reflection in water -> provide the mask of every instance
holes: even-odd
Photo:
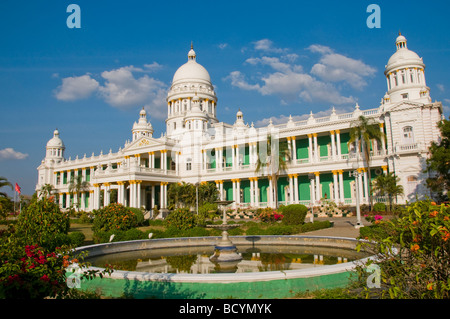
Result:
[[[210,257],[214,252],[212,247],[199,247],[155,249],[105,255],[86,259],[94,266],[103,267],[107,264],[112,265],[114,269],[121,270],[157,273],[187,273],[196,274],[219,273],[225,272],[230,273],[257,272],[302,269],[351,261],[365,257],[362,253],[347,249],[319,247],[297,246],[275,247],[262,245],[258,246],[254,245],[248,246],[238,246],[238,250],[242,256],[242,260],[234,262],[214,263],[210,261]]]

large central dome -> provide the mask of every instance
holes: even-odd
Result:
[[[176,85],[176,82],[198,80],[206,81],[210,83],[211,81],[210,76],[207,70],[203,66],[196,62],[196,55],[191,45],[191,49],[188,54],[188,60],[185,64],[178,68],[174,75],[172,83]]]

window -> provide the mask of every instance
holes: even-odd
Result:
[[[192,170],[192,162],[191,164],[192,159],[190,158],[188,158],[186,164],[186,170],[188,171]]]
[[[403,128],[403,132],[402,139],[403,144],[413,144],[414,142],[413,127],[411,126],[407,126]]]
[[[404,93],[406,94],[402,94],[402,98],[404,99],[408,99],[408,93]]]

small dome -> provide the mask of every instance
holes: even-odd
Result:
[[[62,140],[59,136],[59,132],[56,128],[53,134],[53,138],[49,140],[47,144],[47,148],[65,148],[64,144]]]
[[[406,44],[407,42],[406,38],[400,34],[396,39],[396,46],[397,50],[390,58],[386,66],[386,70],[387,72],[400,66],[407,65],[416,65],[424,67],[422,59],[415,52],[408,49]]]
[[[196,62],[196,54],[191,44],[191,49],[188,54],[188,62],[184,64],[180,67],[178,69],[175,73],[172,82],[174,83],[178,81],[189,80],[201,80],[211,82],[210,76],[207,70],[203,66]]]

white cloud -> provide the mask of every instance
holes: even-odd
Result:
[[[86,75],[75,77],[68,77],[62,79],[62,84],[56,89],[54,93],[56,98],[63,101],[72,101],[89,97],[90,95],[98,89],[99,85],[98,81],[92,78],[87,73]]]
[[[160,119],[164,119],[166,115],[165,103],[166,91],[167,87],[164,83],[145,74],[161,69],[163,67],[154,61],[152,64],[145,64],[143,68],[130,65],[108,71],[101,72],[101,77],[104,83],[100,83],[88,74],[78,77],[70,77],[62,79],[62,85],[57,88],[55,94],[56,98],[63,101],[72,101],[89,97],[95,92],[102,99],[108,104],[119,109],[124,109],[144,106],[148,111],[150,116]],[[136,73],[142,76],[135,76]]]
[[[376,70],[372,67],[359,60],[353,59],[336,53],[329,47],[323,45],[315,44],[308,47],[307,51],[320,54],[320,59],[312,68],[310,72],[305,72],[302,65],[295,63],[299,56],[295,53],[286,53],[289,49],[279,49],[274,47],[273,42],[268,39],[263,39],[253,43],[256,50],[262,51],[267,54],[266,56],[246,58],[245,63],[259,69],[253,73],[254,83],[247,82],[245,74],[240,71],[233,71],[226,79],[231,81],[232,85],[245,90],[254,90],[263,95],[277,95],[285,105],[287,101],[328,102],[335,105],[354,104],[356,100],[352,95],[346,96],[341,93],[341,86],[337,86],[336,83],[345,83],[354,89],[361,89],[367,85],[366,78],[374,75]],[[269,67],[269,71],[261,68],[262,67]]]
[[[443,84],[436,84],[436,85],[440,92],[444,92],[445,90],[445,88]]]
[[[271,40],[267,39],[263,39],[253,42],[254,48],[256,50],[264,51],[266,52],[281,53],[286,51],[286,49],[277,48],[273,46],[273,42]]]
[[[13,148],[7,148],[0,150],[0,160],[14,159],[19,160],[24,159],[29,156],[28,155],[14,150]]]
[[[376,69],[366,64],[359,60],[353,59],[340,54],[334,53],[331,48],[321,45],[313,45],[308,48],[311,52],[317,52],[322,54],[322,56],[318,63],[313,66],[310,73],[325,81],[334,82],[347,82],[352,88],[361,89],[367,85],[365,77],[369,77],[375,74]]]
[[[218,45],[219,48],[223,50],[224,49],[227,47],[228,47],[228,43],[222,43]]]

